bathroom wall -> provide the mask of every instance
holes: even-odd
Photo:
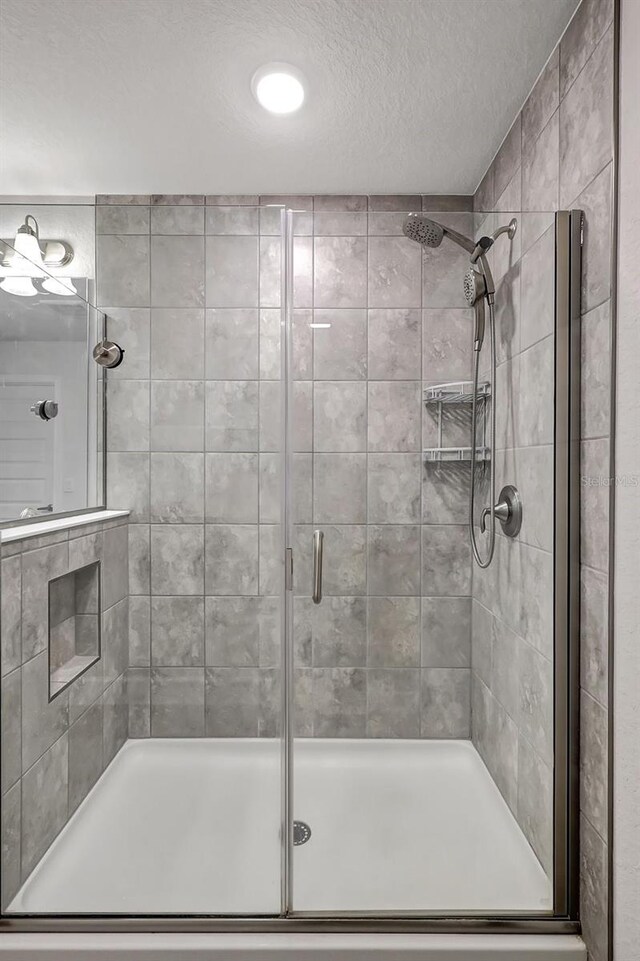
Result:
[[[6,543],[2,548],[1,574],[2,770],[2,904],[4,909],[127,738],[128,714],[126,693],[128,598],[128,531],[126,518]],[[98,560],[102,561],[102,644],[100,660],[49,702],[48,625],[48,580]]]
[[[476,192],[475,207],[481,222],[483,210],[522,208],[521,260],[511,265],[505,277],[515,326],[503,345],[497,411],[509,410],[498,481],[513,479],[523,488],[525,521],[520,545],[499,539],[492,586],[474,570],[473,663],[473,737],[543,863],[549,865],[551,774],[549,765],[551,624],[549,498],[550,356],[545,335],[551,330],[549,275],[552,253],[549,210],[579,208],[585,215],[582,288],[581,669],[581,913],[584,933],[592,961],[608,958],[607,904],[608,786],[608,607],[610,456],[610,400],[612,255],[613,115],[615,86],[613,0],[584,0]],[[519,595],[521,604],[512,606],[512,596]],[[531,596],[544,606],[529,606]]]
[[[455,248],[424,254],[400,234],[404,211],[423,207],[467,233],[473,229],[470,198],[378,197],[143,197],[98,197],[97,220],[98,305],[109,315],[109,334],[127,349],[123,366],[109,375],[108,503],[131,508],[130,733],[134,736],[274,736],[278,726],[279,588],[279,212],[265,205],[285,202],[308,212],[296,216],[294,351],[296,534],[295,550],[297,731],[304,736],[468,736],[470,729],[470,559],[465,527],[468,475],[464,465],[422,467],[421,449],[435,444],[435,420],[422,405],[421,385],[469,377],[471,322],[462,294],[464,255]],[[312,526],[326,530],[325,599],[319,609],[310,604]],[[468,421],[448,418],[444,443],[468,443]],[[332,325],[311,331],[310,322]]]

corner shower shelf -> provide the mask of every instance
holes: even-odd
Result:
[[[472,446],[462,446],[448,447],[443,444],[443,434],[446,426],[444,412],[447,408],[451,411],[450,416],[459,421],[459,417],[453,413],[453,408],[466,409],[469,413],[465,417],[470,416],[470,411],[473,401],[473,381],[463,381],[434,385],[425,388],[423,392],[425,405],[434,410],[437,417],[437,446],[423,450],[424,461],[429,463],[456,462],[471,462]],[[478,383],[476,395],[480,414],[478,418],[478,438],[479,442],[476,452],[477,462],[486,462],[491,454],[485,444],[485,419],[483,415],[486,400],[490,397],[490,384],[486,382]]]
[[[426,404],[456,405],[465,404],[472,404],[473,398],[473,381],[463,381],[431,386],[424,389],[424,400]],[[482,402],[490,396],[490,384],[486,382],[478,383],[477,399]]]
[[[438,447],[436,448],[428,448],[423,450],[423,455],[426,462],[471,462],[471,447]],[[483,462],[489,460],[489,448],[483,446],[477,449],[477,462]]]

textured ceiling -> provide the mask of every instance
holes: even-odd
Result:
[[[578,0],[0,0],[0,194],[186,193],[472,192],[576,7]],[[273,60],[294,63],[307,76],[307,101],[299,113],[284,118],[266,114],[253,100],[249,82],[256,67]]]

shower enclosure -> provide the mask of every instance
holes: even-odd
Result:
[[[258,206],[209,197],[207,204],[98,205],[97,304],[106,315],[107,335],[125,348],[125,360],[107,379],[106,456],[108,507],[130,509],[127,680],[128,737],[99,777],[85,777],[79,803],[67,805],[36,864],[20,855],[20,828],[4,837],[3,870],[18,858],[19,883],[2,904],[6,926],[74,927],[155,916],[154,926],[237,927],[241,918],[268,925],[344,922],[430,928],[570,930],[576,914],[577,454],[579,391],[580,212],[473,211],[469,198],[317,197],[311,206],[270,198]],[[516,218],[517,230],[486,253],[495,281],[496,378],[493,384],[485,342],[475,398],[472,384],[474,317],[462,290],[470,255],[452,244],[423,249],[402,234],[406,215],[417,211],[477,240]],[[51,721],[47,705],[24,698],[26,661],[22,670],[22,762],[3,785],[3,815],[12,789],[23,818],[30,791],[59,795],[90,761],[86,738],[54,786],[51,765],[24,753],[25,724],[32,744]],[[477,407],[476,536],[483,547],[479,510],[488,507],[491,460],[498,493],[507,483],[518,489],[523,525],[513,538],[497,522],[493,562],[484,570],[474,564],[468,530],[472,408]],[[13,553],[27,563],[31,549],[26,541]],[[103,627],[105,665],[113,638]],[[492,410],[496,419],[495,446],[490,446]]]

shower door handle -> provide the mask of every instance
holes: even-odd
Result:
[[[313,592],[312,597],[314,604],[321,604],[322,596],[323,558],[323,549],[324,533],[320,530],[315,530],[313,536],[313,556],[314,560],[313,567]]]

